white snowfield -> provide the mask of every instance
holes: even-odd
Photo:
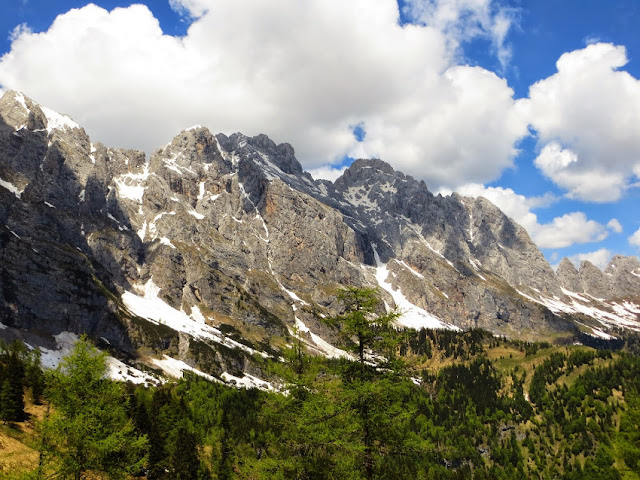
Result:
[[[257,354],[267,359],[268,354],[256,350],[227,337],[218,329],[208,325],[203,321],[203,317],[199,309],[193,309],[191,316],[166,304],[158,295],[160,288],[155,285],[151,277],[146,284],[137,286],[136,289],[143,292],[142,296],[129,292],[125,292],[122,297],[123,303],[132,313],[153,323],[164,325],[176,331],[185,333],[194,338],[205,341],[210,341],[224,345],[230,348],[241,349],[252,355]]]
[[[149,363],[158,368],[168,377],[177,378],[182,378],[185,371],[191,372],[210,381],[222,383],[239,388],[256,388],[267,391],[279,391],[272,384],[255,376],[247,374],[243,377],[238,377],[223,371],[220,379],[205,373],[191,366],[180,360],[164,355],[162,359],[154,358],[149,359]],[[156,386],[166,382],[166,379],[133,367],[111,356],[107,356],[106,360],[107,366],[107,375],[111,380],[131,383],[148,386]],[[65,356],[69,354],[78,338],[76,334],[66,331],[54,336],[58,349],[48,349],[40,346],[42,367],[49,369],[54,369],[58,367]],[[0,324],[0,328],[6,328],[4,325]]]
[[[131,382],[135,384],[143,384],[148,386],[163,383],[162,379],[128,365],[113,357],[107,356],[106,360],[107,366],[107,374],[109,378],[116,381]],[[60,364],[63,358],[71,352],[74,344],[78,339],[77,335],[71,332],[66,331],[54,336],[58,347],[57,349],[48,349],[43,347],[39,347],[41,354],[41,361],[44,368],[53,369],[57,368]],[[27,347],[34,348],[29,345]]]
[[[132,313],[153,323],[165,325],[176,331],[184,333],[196,339],[217,343],[230,348],[240,349],[250,354],[256,354],[266,358],[270,356],[266,353],[255,350],[223,335],[221,331],[206,324],[206,319],[197,306],[192,307],[191,316],[170,306],[158,297],[160,290],[150,277],[146,284],[137,286],[137,289],[143,292],[143,297],[130,292],[125,292],[122,297],[123,303]],[[162,359],[151,359],[152,363],[168,375],[175,378],[181,378],[184,371],[190,371],[211,381],[220,381],[214,377],[190,366],[184,362],[165,355]],[[276,390],[269,382],[248,374],[241,378],[224,372],[221,376],[223,382],[239,388],[258,388],[264,390]]]
[[[69,116],[61,114],[42,105],[38,105],[45,116],[47,121],[46,129],[49,134],[55,130],[76,129],[81,129],[80,125],[73,121]],[[27,112],[31,111],[27,105],[23,94],[19,92],[15,92],[15,98],[19,103]]]
[[[50,133],[54,130],[59,129],[57,130],[74,129],[81,129],[80,125],[75,122],[69,117],[65,115],[60,114],[44,106],[40,105],[41,110],[45,115],[47,119],[47,132]]]
[[[214,382],[223,383],[238,388],[256,388],[266,391],[277,391],[271,383],[249,374],[244,373],[244,377],[239,377],[232,375],[227,372],[223,372],[220,379],[194,368],[180,360],[164,355],[162,359],[153,359],[150,361],[167,375],[174,378],[182,378],[185,371],[193,373],[210,381]]]
[[[380,258],[375,245],[372,246],[377,267],[376,268],[375,277],[379,286],[391,295],[401,315],[395,322],[397,326],[416,329],[427,328],[441,329],[460,330],[458,327],[444,322],[432,314],[410,302],[402,293],[400,288],[394,290],[393,286],[387,280],[390,272],[386,264],[381,262]],[[416,272],[411,269],[410,269],[415,275]]]
[[[108,375],[110,379],[123,382],[130,382],[134,384],[142,384],[148,386],[161,384],[165,382],[163,378],[159,378],[128,365],[117,359],[112,357],[108,357],[107,360]]]
[[[551,298],[542,296],[539,292],[530,294],[517,290],[520,295],[529,300],[545,306],[554,313],[581,314],[592,318],[599,322],[605,329],[622,327],[634,331],[640,332],[640,306],[630,302],[625,301],[620,304],[615,302],[606,303],[601,299],[594,298],[587,294],[572,292],[563,288],[562,292],[571,299],[571,303],[567,303],[557,296]],[[605,339],[614,338],[601,329],[576,322],[591,330],[588,334]]]
[[[289,329],[290,334],[301,340],[313,351],[328,358],[344,358],[353,359],[354,357],[349,353],[332,345],[310,330],[296,315],[295,317],[296,331]]]
[[[0,186],[14,194],[16,198],[20,199],[22,194],[24,190],[20,190],[20,189],[10,182],[2,179],[1,177],[0,179]]]

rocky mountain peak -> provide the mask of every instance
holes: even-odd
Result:
[[[582,280],[580,275],[574,264],[565,256],[558,265],[556,273],[561,284],[567,289],[572,292],[582,293],[583,291]]]
[[[591,262],[587,260],[583,260],[580,265],[579,272],[582,282],[584,292],[593,297],[603,299],[608,298],[610,290],[607,276],[596,266]]]
[[[292,146],[287,143],[282,143],[278,145],[265,134],[261,134],[247,139],[247,143],[252,146],[262,153],[269,157],[270,161],[286,174],[299,175],[303,175],[303,169],[300,163],[295,156],[295,152]]]
[[[50,134],[55,130],[62,132],[68,130],[83,129],[67,115],[61,114],[54,111],[33,101],[19,92],[10,90],[5,92],[0,101],[0,115],[8,126],[13,128],[17,132],[26,129],[37,132],[41,131],[45,131]]]
[[[344,190],[352,186],[376,183],[392,182],[396,179],[402,180],[406,177],[400,172],[396,172],[391,165],[379,159],[358,159],[353,162],[334,183],[337,189]]]
[[[572,292],[585,293],[593,297],[603,299],[607,298],[616,299],[632,298],[640,295],[640,262],[636,256],[627,256],[615,255],[603,271],[587,260],[582,261],[578,272],[572,262],[565,258],[558,264],[557,275],[562,285]]]
[[[640,260],[634,256],[627,256],[615,255],[611,260],[604,272],[609,278],[610,288],[610,295],[616,298],[620,298],[631,297],[640,295]]]
[[[0,323],[20,333],[35,327],[40,333],[87,332],[133,354],[140,348],[159,356],[167,354],[218,376],[223,370],[246,371],[256,368],[251,355],[275,355],[297,330],[315,353],[333,356],[344,354],[331,343],[336,334],[320,320],[340,313],[336,289],[352,285],[378,288],[387,305],[402,309],[405,327],[480,328],[511,336],[534,339],[540,332],[572,332],[571,316],[594,311],[593,323],[640,325],[632,306],[606,304],[607,299],[640,297],[637,260],[616,256],[605,273],[586,263],[579,272],[563,259],[556,275],[524,230],[485,198],[432,195],[424,184],[376,159],[356,160],[335,183],[315,181],[301,167],[290,144],[275,144],[267,135],[214,134],[202,126],[184,130],[147,160],[142,152],[110,148],[92,141],[70,118],[51,113],[22,95],[8,91],[0,103]],[[595,309],[585,297],[568,297],[562,286],[579,294],[585,292],[606,300]]]

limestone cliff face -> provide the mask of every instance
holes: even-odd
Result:
[[[200,126],[182,132],[148,159],[139,151],[112,149],[91,141],[79,125],[15,92],[7,92],[0,101],[0,322],[15,332],[38,332],[44,336],[64,331],[85,332],[129,353],[169,354],[213,374],[254,369],[256,356],[276,354],[296,330],[318,353],[339,354],[330,343],[334,335],[321,318],[339,313],[336,289],[348,285],[377,286],[389,307],[399,305],[417,326],[478,327],[514,337],[533,338],[538,331],[572,331],[573,298],[565,292],[585,293],[598,298],[631,301],[640,296],[638,259],[616,257],[604,273],[585,263],[579,272],[564,260],[555,274],[524,229],[483,198],[432,195],[426,186],[379,160],[356,160],[335,183],[314,180],[302,168],[289,144],[277,145],[266,136],[215,135]]]

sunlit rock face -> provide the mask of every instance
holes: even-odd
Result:
[[[215,375],[257,371],[260,356],[277,356],[293,335],[301,335],[315,353],[332,356],[341,355],[334,331],[322,319],[340,313],[337,288],[354,285],[378,288],[386,307],[401,309],[400,327],[481,328],[512,337],[534,339],[542,333],[564,332],[569,335],[579,327],[600,332],[612,326],[639,329],[640,266],[636,258],[615,257],[604,272],[586,263],[578,270],[565,260],[555,274],[524,229],[484,198],[433,195],[424,183],[396,171],[382,160],[356,160],[335,183],[314,179],[303,170],[290,144],[277,145],[266,136],[215,135],[202,126],[185,130],[147,159],[142,152],[110,148],[91,141],[83,129],[67,117],[40,106],[18,92],[7,92],[0,101],[0,244],[2,259],[0,282],[0,335],[37,336],[41,341],[63,332],[86,333],[114,349],[137,356],[166,354]]]

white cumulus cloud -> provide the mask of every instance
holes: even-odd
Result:
[[[195,124],[206,125],[214,132],[266,133],[277,142],[291,142],[306,170],[339,164],[344,157],[381,157],[403,172],[426,181],[432,190],[493,181],[514,164],[518,143],[533,127],[541,150],[535,165],[572,198],[599,202],[614,201],[640,180],[640,81],[621,69],[627,62],[625,48],[599,42],[561,56],[557,63],[557,73],[532,85],[527,99],[516,100],[506,80],[483,68],[466,65],[460,46],[475,38],[487,38],[504,63],[509,56],[508,35],[516,23],[514,12],[495,0],[406,0],[404,13],[413,23],[400,26],[397,0],[270,0],[166,0],[175,11],[194,20],[184,37],[164,36],[158,21],[144,4],[108,11],[92,4],[60,15],[46,32],[34,33],[24,24],[14,29],[11,51],[0,58],[0,90],[16,89],[57,110],[70,114],[93,138],[112,146],[138,148],[148,152],[166,143],[183,128]],[[367,132],[361,142],[353,135],[354,124]],[[597,239],[595,227],[588,230]]]
[[[597,267],[601,270],[605,269],[609,263],[613,255],[613,252],[605,248],[600,249],[592,252],[576,254],[567,258],[572,262],[578,269],[583,261],[588,261]]]
[[[183,16],[194,18],[198,18],[202,16],[209,9],[210,5],[206,0],[169,0],[170,7],[177,13]]]
[[[608,232],[603,225],[593,220],[589,220],[583,212],[571,212],[555,218],[549,223],[540,225],[533,231],[532,236],[537,245],[542,248],[564,248],[579,243],[596,242],[604,240],[608,236]]]
[[[14,28],[10,33],[8,39],[13,42],[15,40],[23,34],[28,34],[32,33],[32,32],[29,26],[25,23],[21,23],[15,27]]]
[[[640,227],[639,229],[635,231],[635,233],[628,238],[629,244],[640,248]]]
[[[314,179],[322,179],[329,180],[333,182],[340,177],[347,167],[340,167],[322,166],[317,168],[309,170],[309,174],[310,173]]]
[[[622,233],[623,229],[623,228],[621,224],[617,219],[613,218],[607,224],[607,228],[609,228],[612,232],[617,233]]]
[[[537,215],[531,210],[548,206],[556,200],[554,196],[549,194],[539,197],[528,198],[515,192],[511,188],[493,187],[486,187],[476,184],[462,186],[459,190],[463,195],[475,197],[481,196],[486,198],[496,205],[507,215],[524,227],[539,248],[562,248],[581,243],[597,242],[605,239],[608,235],[607,227],[593,220],[588,219],[584,212],[571,212],[555,218],[550,223],[539,223]],[[609,223],[610,228],[614,229],[616,220],[612,219]]]
[[[559,186],[566,190],[570,198],[598,202],[609,202],[618,200],[627,188],[637,179],[640,161],[640,136],[637,129],[640,122],[640,81],[621,69],[628,61],[624,47],[605,43],[595,43],[583,49],[563,54],[557,62],[557,73],[530,86],[529,98],[519,102],[519,106],[537,133],[542,150],[535,162],[539,169]]]
[[[490,40],[499,60],[504,68],[511,57],[511,47],[505,42],[508,33],[516,22],[515,11],[499,5],[491,0],[408,0],[405,5],[404,10],[408,17],[414,21],[433,26],[442,31],[448,33],[447,37],[453,48],[458,48],[460,43],[479,37],[484,37]]]
[[[183,38],[164,35],[154,15],[143,4],[108,11],[92,4],[59,16],[45,33],[31,33],[26,29],[17,33],[9,53],[0,59],[0,86],[20,90],[40,102],[68,114],[85,127],[91,136],[111,146],[140,148],[148,152],[166,143],[185,126],[202,123],[215,132],[266,133],[277,142],[290,142],[307,170],[338,162],[346,155],[384,158],[400,170],[427,181],[432,188],[493,180],[513,164],[516,142],[527,134],[526,123],[516,108],[512,90],[502,78],[482,68],[458,65],[459,55],[451,46],[475,35],[489,35],[501,49],[511,24],[508,15],[489,1],[436,2],[440,20],[424,24],[401,24],[396,0],[311,0],[302,3],[295,0],[216,0],[171,0],[172,8],[196,18]],[[362,125],[367,135],[360,143],[352,133],[352,125]],[[473,24],[475,32],[458,26]]]

